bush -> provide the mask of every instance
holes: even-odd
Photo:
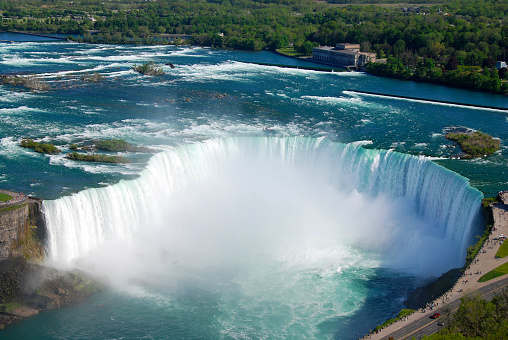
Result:
[[[136,65],[132,68],[139,73],[145,75],[156,76],[165,74],[161,67],[158,67],[153,61],[150,61],[146,63],[138,66]]]
[[[125,151],[134,152],[150,152],[150,149],[140,146],[135,146],[130,144],[122,139],[110,139],[108,140],[103,140],[96,143],[96,148],[100,150],[116,152],[127,152]]]
[[[450,133],[446,134],[445,138],[450,140],[457,141],[461,148],[463,152],[467,154],[467,158],[476,157],[480,157],[484,155],[489,155],[493,153],[499,149],[500,145],[500,139],[495,139],[491,136],[484,133],[480,131],[477,131],[473,133]]]
[[[108,140],[103,140],[96,143],[96,147],[101,150],[112,151],[118,152],[121,151],[130,151],[132,147],[129,143],[122,139],[112,139]]]
[[[112,156],[101,154],[83,154],[75,152],[71,152],[73,153],[69,153],[65,156],[69,159],[79,161],[97,162],[114,163],[128,163],[131,161],[130,160],[124,157],[118,156]]]

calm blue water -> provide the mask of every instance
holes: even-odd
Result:
[[[11,42],[31,42],[60,41],[59,39],[54,39],[49,36],[41,36],[24,34],[20,33],[8,32],[0,32],[0,43]],[[64,38],[66,35],[59,34],[55,34],[54,37],[59,38]]]
[[[154,154],[123,154],[133,162],[123,165],[80,163],[67,160],[63,154],[50,156],[37,154],[17,146],[24,137],[56,143],[66,153],[70,144],[109,138],[122,138],[134,144],[147,146],[158,152],[172,152],[186,145],[235,137],[295,137],[325,138],[332,143],[362,142],[365,148],[394,150],[402,153],[428,156],[437,163],[469,179],[473,187],[490,197],[508,186],[507,156],[508,119],[507,112],[353,94],[350,89],[502,107],[508,107],[507,97],[374,77],[361,73],[328,73],[254,65],[248,62],[275,63],[308,66],[305,62],[284,58],[268,52],[255,53],[183,47],[94,45],[59,42],[0,44],[0,73],[37,73],[54,87],[50,92],[38,93],[3,85],[0,89],[0,179],[2,187],[53,200],[91,188],[108,188],[119,181],[136,179]],[[89,253],[81,253],[86,264],[108,263],[108,249],[134,249],[137,255],[131,263],[141,275],[122,271],[117,277],[127,278],[81,305],[44,313],[11,327],[1,334],[8,338],[109,338],[329,338],[350,339],[367,332],[403,307],[403,300],[414,287],[433,274],[425,270],[411,270],[382,255],[383,248],[375,245],[393,224],[412,225],[409,221],[416,219],[429,234],[422,237],[453,238],[432,222],[420,217],[410,202],[396,202],[393,206],[383,195],[368,197],[347,192],[338,198],[328,192],[328,185],[304,177],[301,191],[291,192],[293,197],[329,197],[352,207],[357,214],[337,223],[331,209],[320,215],[320,225],[343,223],[342,234],[331,233],[342,242],[326,244],[331,229],[323,228],[315,244],[297,243],[308,239],[308,230],[302,227],[294,244],[305,245],[304,253],[294,252],[290,245],[280,246],[294,231],[272,235],[269,229],[260,231],[259,242],[273,237],[268,258],[250,257],[229,261],[238,250],[233,247],[210,263],[200,260],[184,262],[192,257],[182,249],[176,255],[165,250],[169,245],[150,238],[141,242],[135,231],[132,238],[101,246]],[[220,230],[223,220],[237,227],[245,216],[255,221],[258,215],[237,204],[239,193],[219,184],[228,182],[219,176],[216,182],[191,186],[179,200],[171,196],[174,221],[192,221],[192,226],[213,225],[227,240],[231,229]],[[278,226],[299,207],[312,207],[297,220],[314,219],[312,212],[326,205],[327,199],[313,206],[311,200],[286,201],[283,194],[294,188],[292,184],[282,185],[282,194],[272,189],[285,180],[286,175],[270,178],[277,166],[264,174],[271,185],[264,187],[254,176],[244,191],[261,195],[261,201],[248,201],[248,207],[260,207],[261,215],[275,219],[257,221],[263,225],[276,221]],[[502,140],[503,148],[491,157],[474,160],[451,159],[459,150],[443,138],[446,130],[455,126],[484,131]],[[151,60],[163,65],[166,74],[161,77],[146,77],[133,72],[130,67]],[[203,245],[197,235],[208,235],[206,227],[189,234],[183,227],[176,239],[189,240],[188,248],[197,253]],[[363,244],[350,230],[363,210],[372,209],[381,215],[360,222]],[[164,256],[180,258],[170,265],[164,262],[145,271],[141,257]],[[226,213],[214,215],[221,207],[214,202],[219,196],[243,214]],[[106,79],[99,83],[83,82],[81,76],[99,72]],[[451,245],[433,240],[437,254]],[[255,235],[241,233],[234,242],[255,239]],[[166,235],[167,230],[154,227],[149,231]],[[241,175],[230,182],[243,187]],[[111,266],[124,268],[116,259]],[[367,235],[373,235],[375,240],[369,243]],[[371,228],[378,219],[380,228]]]

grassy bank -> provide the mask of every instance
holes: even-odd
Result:
[[[492,225],[488,225],[485,230],[483,234],[479,237],[477,236],[478,237],[478,241],[473,245],[469,247],[468,246],[467,252],[466,261],[464,266],[461,271],[466,271],[481,249],[485,241],[488,239],[493,227]]]
[[[500,258],[504,258],[504,257],[508,256],[508,242],[503,242],[503,243],[500,247],[497,253],[496,252],[496,257]]]
[[[279,49],[276,49],[276,53],[277,52],[286,56],[291,57],[301,57],[308,56],[308,54],[301,53],[297,51],[295,51],[294,47],[290,46],[282,48]]]
[[[485,274],[481,277],[479,278],[478,282],[485,282],[504,275],[508,273],[508,263],[506,263]]]
[[[412,309],[402,309],[397,315],[395,318],[389,319],[387,320],[382,324],[378,326],[374,329],[374,331],[378,331],[396,322],[413,313],[415,311]]]
[[[22,207],[27,205],[29,203],[23,203],[23,204],[0,208],[0,214],[5,212],[14,210]]]
[[[7,194],[1,193],[0,194],[0,202],[3,202],[11,200],[13,197]]]

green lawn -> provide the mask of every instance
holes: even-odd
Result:
[[[501,258],[508,256],[508,242],[503,242],[503,243],[500,247],[497,253],[496,252],[496,257]]]
[[[298,57],[305,56],[305,54],[300,53],[296,51],[295,51],[293,47],[284,47],[286,48],[277,49],[277,52],[284,54],[288,56],[294,57]]]
[[[508,274],[508,263],[506,263],[489,272],[483,275],[478,281],[481,282],[485,282],[495,278],[499,277],[503,275]]]
[[[0,194],[0,202],[8,201],[9,200],[13,198],[13,197],[7,194],[1,193]]]
[[[376,327],[375,330],[379,330],[391,324],[400,320],[406,316],[408,316],[414,312],[414,310],[410,309],[402,309],[397,315],[395,318],[386,320],[384,323]]]

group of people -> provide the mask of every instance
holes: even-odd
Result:
[[[9,200],[2,202],[0,202],[1,205],[1,203],[6,204],[10,204],[19,202],[25,199],[26,199],[27,196],[21,192],[22,193],[18,193],[16,197],[14,197]]]

